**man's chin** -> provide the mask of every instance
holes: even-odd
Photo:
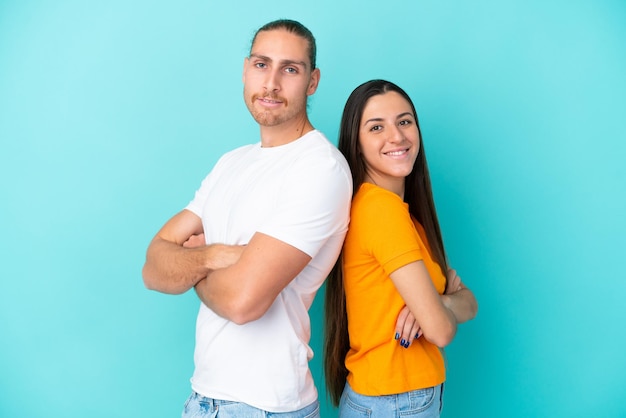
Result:
[[[262,112],[264,113],[255,113],[254,112],[253,117],[258,124],[264,127],[270,127],[278,125],[282,122],[279,118],[274,115],[269,114],[266,112]]]

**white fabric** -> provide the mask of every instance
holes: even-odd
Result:
[[[192,379],[192,389],[204,396],[247,403],[255,407],[274,412],[295,411],[315,401],[317,393],[308,365],[313,353],[309,345],[311,328],[308,312],[316,292],[328,274],[339,254],[349,222],[349,209],[352,192],[351,174],[343,155],[318,131],[312,131],[295,141],[278,147],[262,148],[260,143],[239,148],[224,155],[204,181],[187,208],[202,218],[207,243],[246,244],[257,231],[287,243],[310,255],[312,259],[302,272],[283,290],[263,317],[247,324],[238,325],[220,317],[202,303],[198,314],[196,330],[195,369]]]

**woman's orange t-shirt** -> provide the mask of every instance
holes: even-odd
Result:
[[[396,194],[369,183],[363,183],[352,201],[350,225],[344,245],[344,283],[346,294],[350,348],[345,361],[348,372],[348,382],[353,390],[364,395],[380,395],[395,394],[435,386],[445,381],[445,366],[441,350],[423,337],[414,341],[409,348],[404,348],[394,338],[396,321],[399,313],[405,304],[389,276],[395,270],[412,262],[420,260],[424,262],[437,291],[441,294],[445,291],[446,280],[438,264],[432,260],[423,228],[410,216],[407,204]]]

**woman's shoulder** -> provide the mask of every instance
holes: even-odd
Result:
[[[391,206],[408,207],[406,203],[396,194],[388,190],[371,183],[363,183],[359,188],[356,193],[353,200],[353,204],[368,206]]]
[[[352,204],[351,217],[356,219],[363,218],[366,220],[373,218],[379,219],[404,215],[408,215],[408,205],[396,194],[385,189],[370,183],[363,183],[355,195]]]

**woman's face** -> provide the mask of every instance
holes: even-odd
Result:
[[[393,91],[371,97],[366,104],[363,113],[359,133],[359,142],[366,169],[366,180],[402,196],[404,195],[404,181],[406,176],[411,173],[420,148],[420,144],[418,128],[410,103],[398,93]]]

